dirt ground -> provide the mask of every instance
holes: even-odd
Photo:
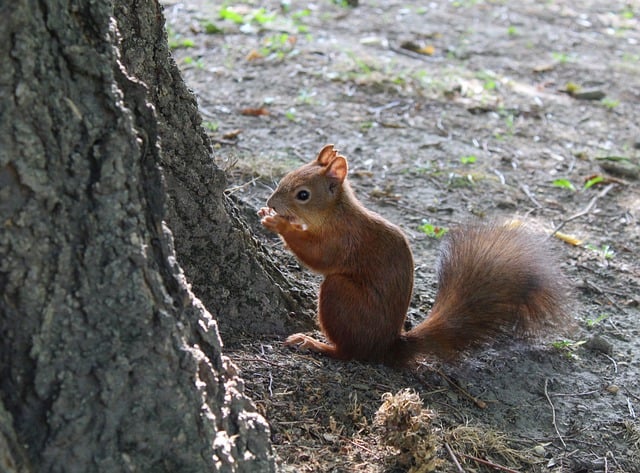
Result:
[[[640,193],[638,188],[640,147],[640,3],[618,2],[435,0],[430,2],[362,1],[355,8],[339,1],[297,2],[293,0],[226,3],[191,0],[165,3],[170,44],[188,85],[195,91],[220,165],[228,168],[232,195],[244,203],[256,235],[296,278],[318,284],[251,215],[263,204],[280,176],[314,157],[324,144],[333,143],[350,161],[352,184],[363,203],[403,228],[410,238],[416,261],[416,283],[409,318],[412,324],[426,316],[435,294],[434,260],[439,242],[420,228],[445,227],[474,218],[519,218],[549,232],[559,229],[567,238],[557,239],[560,267],[573,285],[575,326],[572,331],[529,343],[516,342],[473,353],[457,364],[424,363],[417,369],[401,371],[369,364],[339,362],[282,347],[282,336],[267,335],[261,340],[225,339],[229,355],[242,370],[248,393],[271,424],[273,441],[283,472],[403,471],[640,472],[640,263]],[[401,393],[395,403],[411,408],[413,423],[397,427],[417,433],[422,444],[400,450],[384,443],[389,436],[374,421],[385,393]],[[413,389],[423,402],[416,405],[405,389]]]

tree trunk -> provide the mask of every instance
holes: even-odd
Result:
[[[215,286],[206,293],[218,314],[231,305],[234,317],[247,312],[257,299],[274,290],[274,284],[252,255],[251,239],[234,225],[223,198],[224,177],[210,162],[208,142],[199,127],[194,99],[186,90],[167,52],[160,7],[155,1],[112,4],[109,0],[82,1],[21,0],[0,5],[0,350],[0,471],[120,472],[125,471],[274,471],[268,426],[242,392],[242,383],[231,364],[222,356],[216,322],[191,291],[174,253],[172,233],[165,224],[165,206],[186,254],[194,258],[203,250],[212,265],[200,284]],[[219,283],[228,279],[227,265],[215,261],[242,261],[258,275],[255,288],[245,273],[241,288],[253,288],[248,299],[220,296],[230,291]],[[294,302],[278,296],[274,302],[258,302],[257,310],[285,309]],[[278,331],[277,312],[271,312],[273,330]],[[163,179],[172,193],[167,206]],[[185,237],[197,229],[195,240]]]
[[[312,327],[315,322],[315,295],[306,287],[288,280],[268,259],[239,216],[240,211],[224,195],[226,180],[224,173],[213,165],[209,140],[201,126],[201,119],[194,97],[186,87],[173,60],[158,62],[156,58],[169,56],[165,31],[157,3],[152,2],[117,3],[115,13],[122,38],[122,59],[128,70],[147,85],[158,115],[158,130],[162,145],[161,164],[165,174],[168,200],[166,219],[174,236],[178,259],[195,293],[218,320],[223,339],[245,333],[251,336],[280,335]],[[282,317],[293,312],[298,315],[294,318]]]

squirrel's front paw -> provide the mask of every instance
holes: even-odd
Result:
[[[274,215],[275,213],[274,209],[273,209],[269,207],[263,207],[258,210],[257,215],[262,218],[263,218],[270,215]]]
[[[268,214],[263,216],[261,220],[261,224],[267,229],[273,232],[277,233],[281,233],[287,229],[290,225],[289,221],[285,218],[277,214]]]

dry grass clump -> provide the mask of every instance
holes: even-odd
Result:
[[[496,465],[510,472],[509,468],[521,468],[525,465],[529,466],[542,462],[541,458],[528,449],[522,450],[515,449],[510,446],[505,435],[495,431],[465,425],[453,428],[445,433],[444,439],[447,444],[451,446],[453,452],[464,459],[470,460],[488,465]]]
[[[408,473],[427,473],[435,471],[442,462],[437,457],[437,447],[442,441],[435,435],[432,423],[435,414],[432,410],[424,408],[419,395],[411,389],[405,389],[395,394],[387,393],[383,395],[383,403],[376,413],[374,424],[381,432],[382,442],[398,450],[398,454],[393,459],[397,466],[405,468]]]
[[[636,449],[640,450],[640,425],[630,420],[624,420],[623,424],[625,428],[627,438],[632,444]]]
[[[623,424],[625,431],[625,438],[629,443],[633,450],[635,458],[640,458],[640,423],[635,422],[630,420],[624,420]]]

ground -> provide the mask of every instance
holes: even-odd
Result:
[[[426,361],[416,369],[400,371],[375,365],[339,362],[282,347],[282,334],[249,339],[240,334],[225,337],[228,354],[242,370],[248,393],[271,424],[274,445],[283,471],[430,471],[428,448],[399,450],[384,443],[385,431],[374,422],[384,393],[400,393],[395,402],[413,407],[415,426],[441,462],[434,471],[640,472],[640,334],[639,193],[640,5],[636,2],[572,1],[362,1],[356,6],[330,1],[211,2],[191,0],[164,4],[170,44],[187,83],[197,95],[204,122],[215,145],[216,161],[228,170],[231,196],[243,207],[256,236],[294,278],[317,286],[317,280],[285,253],[279,241],[262,230],[253,212],[262,206],[282,174],[313,158],[324,144],[333,143],[349,159],[352,185],[365,205],[402,227],[409,237],[415,255],[416,281],[409,317],[412,324],[425,317],[436,293],[434,263],[439,242],[428,231],[473,219],[519,218],[544,231],[561,230],[554,240],[561,270],[572,284],[574,327],[541,340],[504,344],[473,353],[453,365]],[[423,416],[406,388],[420,395]]]

